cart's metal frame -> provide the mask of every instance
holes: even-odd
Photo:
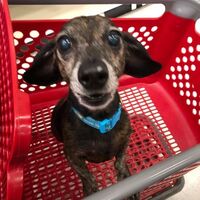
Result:
[[[122,4],[120,3],[126,4],[135,3],[133,4],[150,3],[162,3],[162,0],[122,0],[109,0],[109,2],[106,0],[72,0],[42,0],[44,1],[38,0],[8,0],[9,4],[95,4],[114,4]],[[163,0],[170,2],[171,2],[176,0]],[[199,0],[195,0],[197,1]]]
[[[184,152],[174,156],[172,156],[165,160],[151,167],[140,172],[140,173],[133,176],[129,177],[122,181],[101,191],[89,196],[89,197],[85,198],[85,200],[118,200],[126,198],[130,196],[139,191],[141,191],[148,187],[152,185],[185,168],[199,161],[200,161],[200,145],[198,145]]]

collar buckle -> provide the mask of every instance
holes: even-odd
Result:
[[[109,131],[113,128],[112,124],[112,120],[106,119],[102,120],[104,121],[100,121],[99,126],[100,133],[103,134]]]

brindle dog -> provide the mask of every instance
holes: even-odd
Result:
[[[99,16],[92,16],[88,17],[78,17],[65,24],[54,40],[48,43],[37,55],[32,66],[24,75],[24,80],[31,84],[48,85],[64,80],[68,82],[70,88],[68,97],[61,100],[56,106],[53,112],[52,121],[52,129],[55,136],[58,140],[64,142],[64,151],[67,159],[78,174],[82,181],[85,196],[91,194],[98,190],[97,185],[94,178],[87,168],[85,161],[99,163],[116,157],[115,165],[118,181],[130,175],[125,162],[125,152],[129,141],[129,137],[132,132],[128,116],[126,112],[122,109],[120,118],[114,128],[102,135],[99,130],[88,125],[81,120],[74,111],[74,108],[83,118],[88,116],[96,120],[100,121],[113,117],[120,106],[120,100],[117,91],[119,77],[125,73],[135,77],[144,77],[153,74],[161,69],[161,65],[151,59],[143,46],[133,37],[128,33],[122,32],[107,18]],[[138,198],[136,194],[134,198]]]

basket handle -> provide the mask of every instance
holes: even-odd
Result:
[[[84,200],[118,200],[126,198],[140,191],[141,191],[150,186],[185,168],[199,161],[200,161],[200,144],[184,152],[171,157],[151,167],[140,172],[140,173],[127,178],[116,184],[96,193],[84,198]]]
[[[166,8],[167,11],[171,12],[176,15],[181,17],[193,19],[196,19],[200,17],[200,1],[198,0],[110,0],[109,3],[112,4],[112,3],[135,4],[149,4],[158,3],[165,4]],[[94,4],[94,0],[42,0],[44,1],[38,0],[8,0],[9,4],[25,4],[29,5],[38,4],[85,4]],[[107,0],[96,0],[95,3],[98,4],[107,4],[108,2]]]
[[[171,1],[164,0],[163,3],[165,4],[166,8],[166,10],[172,13],[177,16],[190,19],[194,19],[195,20],[199,18],[200,16],[200,1],[198,0],[169,0]]]
[[[94,4],[94,0],[42,0],[44,1],[36,0],[8,0],[9,4]],[[162,3],[166,3],[178,1],[176,0],[109,0],[109,4],[114,4],[112,3],[119,4],[131,4],[129,3],[136,4],[143,4]],[[106,0],[96,0],[95,3],[96,4],[108,4],[108,1]],[[199,0],[187,0],[196,4],[200,4],[198,1]],[[180,1],[188,1],[186,0],[178,0]]]
[[[38,0],[8,0],[9,4],[95,4],[108,4],[108,1],[106,0],[95,0],[95,3],[94,0],[42,0],[44,1]],[[127,4],[131,3],[136,4],[140,4],[145,3],[143,4],[159,3],[172,2],[177,0],[109,0],[109,4],[114,4],[112,3],[119,4]],[[190,1],[194,1],[196,0],[192,0]]]

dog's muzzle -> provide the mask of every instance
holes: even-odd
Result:
[[[87,90],[93,93],[98,90],[102,90],[106,84],[108,79],[108,70],[106,64],[100,60],[94,59],[90,59],[92,60],[88,60],[82,63],[79,69],[78,74],[78,79],[82,86]]]
[[[108,91],[109,76],[109,71],[105,62],[104,62],[99,59],[92,59],[90,58],[82,63],[79,68],[78,71],[78,80],[84,89],[84,93],[80,94],[82,101],[86,104],[92,106],[97,106],[104,105],[110,98],[111,100],[111,95],[110,91]]]

